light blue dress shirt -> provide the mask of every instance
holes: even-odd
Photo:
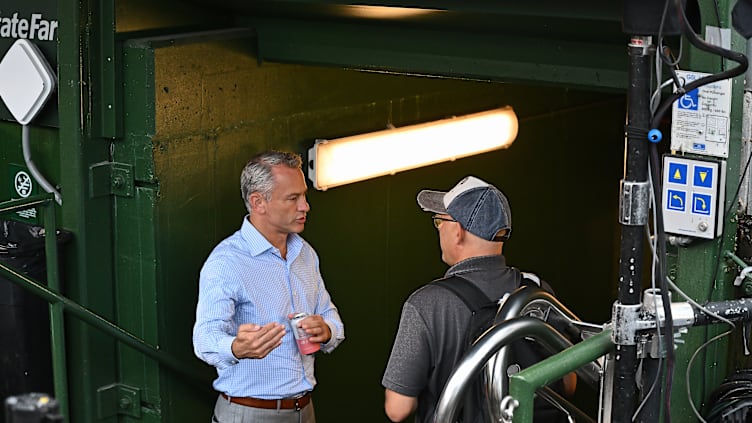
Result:
[[[287,236],[287,260],[281,257],[279,250],[270,244],[249,221],[246,215],[239,230],[218,244],[210,254],[200,272],[199,295],[193,334],[194,351],[199,358],[216,368],[218,375],[213,384],[214,389],[232,397],[252,397],[264,399],[275,399],[293,397],[312,390],[316,383],[314,372],[314,355],[300,355],[287,317],[288,313],[301,312],[321,315],[331,329],[331,338],[328,343],[321,345],[321,351],[329,353],[344,339],[344,327],[337,309],[325,287],[320,273],[318,256],[312,247],[296,233]],[[281,344],[263,359],[236,359],[230,349],[240,324],[251,323],[263,325],[275,321],[288,327]]]

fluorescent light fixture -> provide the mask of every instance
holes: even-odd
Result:
[[[383,6],[367,6],[351,5],[346,10],[347,15],[363,18],[386,19],[398,19],[405,18],[428,15],[442,12],[441,10],[412,8],[405,7]]]
[[[308,175],[316,189],[322,190],[346,184],[465,157],[508,147],[515,140],[518,130],[517,116],[510,106],[479,113],[436,121],[331,140],[318,140],[308,153],[309,161]]]

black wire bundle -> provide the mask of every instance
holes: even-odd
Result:
[[[716,46],[706,42],[697,36],[691,26],[688,20],[684,9],[680,1],[676,0],[676,8],[682,27],[682,32],[692,45],[701,50],[716,54],[727,59],[737,62],[740,65],[719,73],[706,76],[683,86],[675,93],[666,99],[656,111],[652,119],[651,128],[657,129],[663,116],[672,104],[686,93],[698,87],[718,81],[735,77],[745,72],[748,66],[748,62],[747,57],[743,54]],[[673,68],[669,67],[669,70],[673,73]]]
[[[706,76],[683,86],[678,86],[677,92],[666,98],[656,110],[651,119],[651,129],[658,129],[663,117],[675,101],[680,98],[686,93],[701,86],[740,75],[745,72],[748,66],[748,61],[745,55],[710,44],[699,38],[695,33],[688,20],[681,0],[675,0],[675,8],[681,25],[682,33],[690,42],[694,46],[701,50],[716,54],[724,58],[737,62],[738,66],[719,73]],[[673,337],[672,316],[666,283],[665,248],[665,235],[661,213],[657,213],[657,230],[658,266],[656,275],[660,288],[666,322],[665,346],[667,355],[665,366],[666,388],[664,392],[664,420],[671,422],[670,407],[674,362],[673,351]],[[661,204],[660,160],[656,145],[653,142],[650,146],[650,162],[653,174],[653,191],[655,198],[655,204]],[[667,66],[674,81],[678,80],[673,66]],[[663,51],[660,51],[661,57],[667,64],[671,64]]]

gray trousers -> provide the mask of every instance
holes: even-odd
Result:
[[[229,402],[229,401],[221,396],[218,396],[211,422],[214,423],[316,423],[313,401],[312,400],[303,408],[299,411],[292,409],[282,409],[278,410],[270,409],[253,408]]]

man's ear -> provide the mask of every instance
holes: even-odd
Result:
[[[457,223],[456,225],[452,225],[451,233],[452,239],[458,245],[464,242],[465,237],[467,236],[466,232],[458,222]]]
[[[249,195],[249,204],[253,214],[263,214],[266,209],[266,203],[265,199],[259,192],[254,192]]]

